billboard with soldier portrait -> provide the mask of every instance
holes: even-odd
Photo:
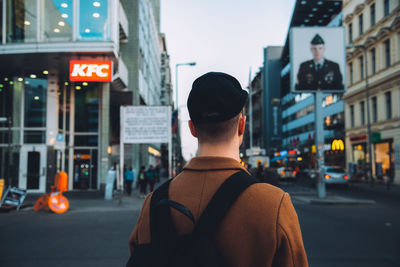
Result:
[[[291,92],[298,93],[314,92],[319,90],[325,92],[344,92],[345,88],[345,52],[344,27],[295,27],[291,29],[290,36],[291,79]]]

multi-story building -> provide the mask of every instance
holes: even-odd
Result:
[[[266,155],[272,154],[275,149],[279,148],[281,139],[280,114],[279,108],[280,104],[280,80],[279,75],[281,67],[280,66],[280,58],[282,47],[272,46],[264,48],[264,61],[263,65],[257,73],[249,85],[251,94],[252,104],[252,116],[250,116],[250,106],[246,105],[246,113],[247,117],[246,126],[248,130],[245,132],[244,143],[241,149],[242,154],[246,155],[246,150],[250,148],[250,133],[249,129],[251,124],[252,127],[253,147],[260,148],[260,152]],[[253,123],[250,123],[250,119],[252,119]]]
[[[274,152],[281,147],[281,121],[280,98],[280,81],[281,61],[280,59],[283,47],[279,46],[269,46],[264,49],[263,79],[263,94],[262,98],[264,103],[263,110],[263,139],[263,146],[266,150],[267,155],[273,155]]]
[[[171,74],[170,61],[170,57],[168,53],[166,42],[166,37],[164,33],[162,33],[161,36],[162,49],[161,56],[161,69],[160,73],[161,77],[160,104],[163,105],[171,105],[173,104],[172,95],[172,83]]]
[[[165,34],[162,33],[161,36],[162,47],[161,60],[161,72],[160,70],[161,77],[161,81],[160,104],[162,105],[167,105],[173,107],[172,92],[172,83],[171,74],[170,61],[170,57],[168,53]],[[163,144],[161,147],[161,167],[165,170],[169,170],[169,152],[168,150],[169,148],[167,144]],[[171,174],[164,172],[160,175],[168,176]]]
[[[348,49],[347,58],[347,65],[348,89],[344,96],[346,108],[346,154],[348,162],[363,169],[368,158],[368,133],[367,126],[370,122],[371,130],[372,151],[371,158],[373,176],[380,178],[393,175],[395,183],[400,184],[400,107],[397,102],[400,98],[400,2],[396,0],[344,0],[343,5],[343,14],[347,44],[352,48]],[[369,90],[369,106],[367,108],[366,89]],[[369,117],[367,113],[369,109]]]
[[[296,1],[286,41],[281,56],[282,69],[280,74],[281,80],[282,140],[282,148],[289,150],[297,150],[302,154],[305,167],[311,168],[315,166],[315,146],[315,128],[314,95],[306,93],[294,94],[290,93],[290,73],[289,32],[292,27],[299,27],[330,26],[334,27],[341,26],[341,13],[342,1],[333,1],[300,0]],[[345,166],[345,158],[344,151],[331,151],[331,145],[333,140],[337,139],[344,140],[344,105],[341,94],[324,94],[323,107],[325,155],[325,165],[332,165]]]
[[[132,98],[127,97],[133,105],[160,105],[161,89],[160,91],[161,77],[160,71],[161,65],[162,43],[160,33],[160,0],[141,0],[137,1],[125,0],[121,0],[122,5],[129,16],[127,17],[129,24],[130,33],[127,42],[122,43],[120,48],[121,56],[126,64],[128,72],[129,82],[127,93],[132,92]],[[125,164],[127,167],[132,166],[137,170],[142,166],[156,165],[160,163],[161,148],[161,144],[140,144],[138,145],[125,145]],[[114,123],[118,129],[114,135],[112,146],[112,158],[119,159],[119,110],[115,115]],[[118,106],[127,103],[122,101]]]
[[[10,127],[5,123],[0,123],[0,177],[7,178],[6,182],[32,192],[44,192],[53,181],[55,173],[59,170],[67,171],[69,178],[68,189],[100,189],[105,182],[107,172],[111,164],[112,143],[119,127],[113,128],[114,118],[119,117],[113,113],[122,104],[156,104],[159,98],[160,70],[160,46],[158,29],[159,25],[155,20],[154,1],[147,0],[131,1],[100,0],[94,1],[65,0],[61,1],[39,0],[0,0],[0,106],[0,117],[10,118]],[[109,69],[108,80],[102,78]],[[127,17],[127,13],[141,15]],[[89,77],[97,77],[97,81],[91,81]],[[79,76],[79,79],[72,79],[72,75]],[[139,153],[132,151],[132,158]],[[112,61],[112,70],[107,64]],[[71,60],[77,60],[70,65]]]

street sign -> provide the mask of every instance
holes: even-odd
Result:
[[[264,149],[259,148],[261,147],[253,147],[249,149],[246,149],[246,156],[255,156],[264,155],[266,154],[266,150]]]
[[[129,106],[125,107],[121,107],[122,137],[122,142],[126,144],[161,143],[168,143],[171,132],[171,120],[168,106]]]
[[[373,143],[377,143],[381,141],[381,132],[373,132],[372,135],[372,141]]]

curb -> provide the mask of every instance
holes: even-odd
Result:
[[[372,205],[377,203],[373,200],[361,199],[355,199],[344,197],[336,196],[332,195],[322,199],[317,198],[315,195],[311,196],[306,196],[296,195],[292,197],[295,199],[295,200],[309,204],[328,205]]]

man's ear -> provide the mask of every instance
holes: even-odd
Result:
[[[190,131],[193,137],[197,138],[198,137],[197,133],[195,129],[195,127],[192,121],[190,120],[189,119],[188,123]]]
[[[241,136],[244,134],[245,127],[246,121],[246,116],[240,116],[239,120],[238,129],[238,135]]]

